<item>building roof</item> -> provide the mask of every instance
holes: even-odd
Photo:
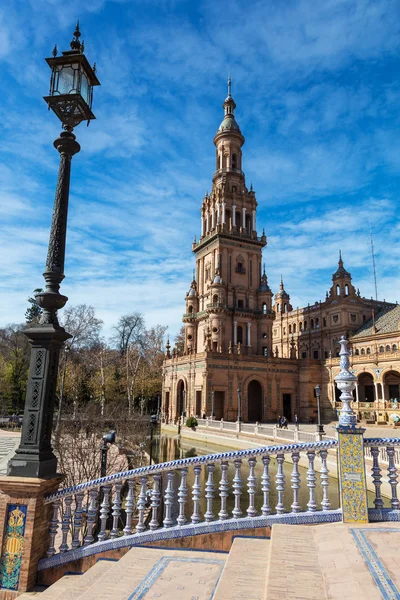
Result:
[[[372,318],[365,323],[363,325],[355,334],[351,336],[351,340],[367,337],[376,334],[380,334],[400,332],[400,305],[388,307],[380,311],[375,317],[375,328],[374,326],[374,322]]]

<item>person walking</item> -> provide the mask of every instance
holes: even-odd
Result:
[[[296,429],[298,430],[299,428],[299,421],[298,416],[296,413],[294,416],[294,424]]]
[[[281,417],[282,416],[278,415],[277,422],[278,428],[281,428]]]

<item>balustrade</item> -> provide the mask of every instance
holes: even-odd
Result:
[[[219,521],[252,519],[257,517],[266,518],[272,515],[325,512],[331,510],[328,495],[329,479],[327,463],[328,450],[337,446],[336,440],[290,445],[270,446],[178,460],[120,473],[63,490],[46,498],[44,502],[54,504],[50,524],[50,542],[47,557],[57,554],[57,541],[60,553],[122,536],[136,535],[161,528],[183,528],[187,526]],[[392,449],[388,447],[390,485],[392,490],[392,507],[398,507],[397,490],[397,474]],[[308,498],[300,497],[301,482],[299,464],[301,460],[308,463],[306,478]],[[376,489],[380,490],[377,458],[374,468]],[[319,475],[314,465],[317,459],[320,470]],[[270,471],[272,460],[275,471]],[[375,506],[379,506],[379,495]],[[261,496],[256,495],[260,488]]]
[[[400,468],[400,438],[366,438],[364,441],[365,455],[367,459],[372,459],[371,476],[374,489],[374,498],[373,502],[375,509],[381,511],[386,509],[399,511],[400,507],[397,490],[398,482],[398,468]],[[387,485],[387,491],[384,496],[389,496],[388,500],[384,501],[382,490],[383,485]]]

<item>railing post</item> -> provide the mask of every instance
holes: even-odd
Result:
[[[338,441],[339,479],[343,522],[352,523],[368,523],[368,513],[366,480],[363,436],[365,429],[357,426],[357,418],[350,405],[353,398],[352,393],[356,385],[357,380],[354,374],[350,372],[349,352],[347,348],[347,341],[343,335],[340,341],[341,346],[340,357],[340,372],[335,378],[338,387],[342,392],[340,399],[342,403],[342,409],[339,416]]]

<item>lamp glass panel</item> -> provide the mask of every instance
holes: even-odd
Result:
[[[56,86],[55,93],[62,94],[77,94],[76,85],[76,80],[75,75],[76,71],[71,67],[73,66],[68,65],[60,68],[58,75],[58,85]]]
[[[87,104],[90,106],[90,85],[86,75],[84,71],[81,71],[81,95]]]

